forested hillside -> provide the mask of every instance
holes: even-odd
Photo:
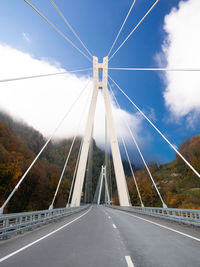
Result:
[[[0,206],[9,194],[28,167],[45,142],[45,138],[36,130],[24,124],[17,122],[5,113],[0,112]],[[5,212],[13,212],[46,209],[50,205],[72,141],[71,139],[50,143],[42,154],[6,208]],[[186,165],[178,155],[174,161],[164,165],[152,164],[149,167],[154,178],[168,207],[191,208],[200,208],[200,180]],[[55,202],[55,207],[64,207],[68,198],[70,188],[75,166],[81,139],[78,138],[75,144]],[[146,169],[141,169],[136,171],[136,177],[143,201],[146,206],[161,206],[161,203],[151,182]],[[200,172],[200,134],[184,142],[180,147],[180,151],[193,166]],[[99,149],[94,142],[93,147],[93,171],[92,175],[93,179],[92,194],[94,194],[101,167],[104,162],[104,152]],[[123,162],[128,183],[131,200],[133,205],[140,205],[133,179],[130,174],[130,170],[127,162]],[[115,181],[112,168],[112,184],[114,199],[114,204],[118,203]]]
[[[0,113],[0,206],[16,184],[19,179],[26,170],[36,155],[45,143],[45,138],[38,132],[32,128],[24,124],[14,121],[11,117],[4,113]],[[36,210],[43,209],[47,209],[51,202],[59,179],[72,141],[71,139],[68,139],[57,142],[49,143],[48,147],[42,154],[39,159],[33,167],[10,202],[5,212],[12,212]],[[75,143],[75,144],[59,191],[55,203],[55,207],[65,207],[71,184],[81,139],[79,137]],[[104,153],[99,149],[98,149],[94,141],[93,149],[94,161],[93,173],[95,178],[99,176],[101,166],[104,160]],[[92,181],[97,184],[97,178]]]
[[[149,166],[152,174],[155,180],[168,207],[179,208],[185,208],[200,209],[200,180],[189,168],[178,155],[175,160],[167,164],[162,165],[152,164]],[[137,180],[145,206],[161,206],[161,203],[159,199],[147,173],[146,169],[141,169],[136,172],[136,176]],[[182,154],[192,165],[200,173],[200,135],[197,135],[186,141],[181,145],[179,149]],[[140,205],[135,186],[131,177],[128,180],[129,187],[131,199],[133,205]],[[115,201],[117,202],[117,198]]]

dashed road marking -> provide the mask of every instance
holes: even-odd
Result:
[[[134,267],[134,265],[130,256],[125,256],[126,262],[128,266],[129,267]]]
[[[113,228],[117,228],[115,224],[113,224]]]

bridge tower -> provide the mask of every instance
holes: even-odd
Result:
[[[120,206],[130,206],[130,202],[128,190],[123,167],[117,138],[115,131],[114,122],[112,113],[110,100],[107,86],[108,76],[108,57],[103,57],[103,63],[99,63],[97,57],[93,57],[93,79],[94,85],[92,98],[90,106],[89,112],[82,148],[77,172],[76,179],[73,192],[71,204],[72,207],[76,206],[80,206],[81,197],[84,180],[89,149],[90,143],[92,136],[92,131],[94,122],[94,118],[97,100],[99,90],[102,90],[105,106],[107,126],[109,135],[114,166],[117,187],[119,199]],[[99,72],[103,73],[102,74],[102,81],[100,78]]]

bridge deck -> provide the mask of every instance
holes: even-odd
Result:
[[[200,229],[195,227],[191,227],[143,215],[132,215],[124,212],[103,207],[92,206],[90,210],[75,214],[58,222],[24,234],[8,240],[0,242],[0,265],[8,267],[34,266],[49,267],[53,266],[64,267],[95,267],[106,266],[113,267],[135,266],[150,267],[163,266],[177,267],[200,266],[199,254],[200,248]],[[160,226],[168,227],[181,233],[175,232]],[[19,250],[28,245],[27,249]],[[52,235],[46,236],[54,231]],[[44,237],[41,241],[37,239]],[[37,240],[39,241],[34,244],[32,243]],[[131,259],[134,265],[131,265]],[[16,254],[11,254],[16,251]]]

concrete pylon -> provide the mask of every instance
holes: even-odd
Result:
[[[114,123],[111,106],[110,99],[107,86],[108,74],[108,57],[103,57],[103,63],[98,63],[98,58],[93,56],[93,79],[94,83],[93,94],[90,106],[88,118],[80,158],[73,193],[71,204],[72,207],[76,206],[80,206],[81,197],[84,180],[87,161],[89,149],[90,142],[92,135],[92,131],[94,122],[94,118],[97,100],[99,90],[102,90],[105,106],[107,124],[109,135],[114,166],[116,180],[118,192],[120,206],[130,206],[129,194],[126,181],[123,167],[117,138],[115,131]],[[102,73],[102,80],[99,80],[99,74],[100,70]]]

